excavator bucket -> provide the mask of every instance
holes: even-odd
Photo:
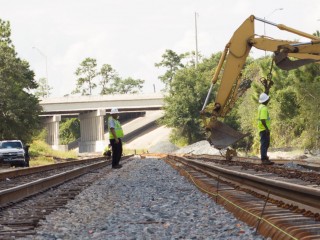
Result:
[[[295,69],[299,67],[307,64],[319,62],[319,60],[311,59],[305,59],[293,60],[295,61],[290,60],[287,53],[282,53],[284,52],[277,53],[275,52],[274,56],[275,62],[278,67],[283,70],[290,70]]]
[[[217,120],[212,123],[210,128],[208,129],[207,127],[208,133],[209,131],[209,136],[207,139],[211,145],[218,149],[222,149],[227,147],[235,143],[243,138],[249,134],[244,134],[235,130],[229,126]]]

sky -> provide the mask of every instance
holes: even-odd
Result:
[[[159,92],[164,87],[158,77],[164,73],[165,69],[157,68],[153,64],[160,62],[166,49],[170,49],[179,54],[196,50],[196,36],[197,36],[198,50],[202,56],[209,57],[213,54],[222,51],[234,32],[246,18],[252,15],[280,24],[280,23],[311,34],[320,29],[320,0],[270,0],[266,1],[256,0],[0,0],[0,19],[11,22],[11,38],[19,57],[29,62],[31,68],[35,73],[35,80],[46,76],[51,89],[51,97],[61,97],[72,92],[75,88],[77,79],[75,72],[83,60],[88,57],[96,59],[99,68],[104,64],[110,64],[123,79],[129,77],[145,80],[142,92],[147,93]],[[262,35],[265,31],[267,36],[280,39],[293,40],[305,40],[299,36],[281,31],[270,25],[257,22],[255,26],[256,34]],[[264,56],[264,52],[260,50],[252,50],[252,57]],[[195,29],[195,13],[197,13],[197,35]]]

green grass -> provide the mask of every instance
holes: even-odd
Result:
[[[52,164],[56,163],[56,158],[58,158],[60,163],[63,160],[67,161],[71,159],[77,159],[77,153],[74,151],[70,151],[66,152],[54,150],[46,143],[42,140],[35,140],[30,144],[29,153],[31,158],[30,162],[30,166],[38,166]],[[137,150],[130,149],[126,149],[124,145],[123,152],[124,155],[141,154],[148,153],[147,149],[135,149]]]
[[[123,150],[123,154],[125,155],[140,154],[148,153],[147,149],[126,149],[124,146]]]
[[[44,141],[40,140],[35,140],[30,144],[29,153],[31,158],[30,161],[30,166],[35,166],[46,165],[55,163],[55,158],[64,159],[66,160],[71,159],[77,159],[77,154],[75,151],[71,151],[65,152],[54,150],[47,144]]]
[[[47,165],[52,164],[56,163],[55,162],[53,158],[54,157],[48,157],[42,156],[44,157],[36,157],[34,158],[32,157],[29,163],[30,165],[30,167],[39,166]]]

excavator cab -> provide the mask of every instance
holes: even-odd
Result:
[[[306,64],[320,62],[320,38],[316,36],[288,27],[282,24],[276,24],[252,15],[246,19],[234,33],[221,55],[219,62],[213,77],[211,85],[202,109],[200,113],[203,119],[204,126],[207,133],[207,139],[211,145],[218,149],[224,149],[240,140],[248,135],[237,131],[217,119],[224,118],[232,108],[239,97],[250,87],[251,81],[242,78],[241,72],[252,47],[266,51],[269,51],[274,53],[271,69],[267,78],[261,81],[265,88],[265,92],[268,92],[273,83],[271,80],[273,63],[282,69],[287,70],[294,69]],[[277,27],[278,29],[293,33],[300,36],[311,39],[311,42],[301,42],[285,40],[280,40],[264,36],[258,36],[254,30],[254,21],[257,20]],[[220,84],[215,98],[213,110],[210,109],[212,104],[207,106],[213,86],[217,81],[220,75],[221,71]],[[209,118],[204,115],[210,114]]]

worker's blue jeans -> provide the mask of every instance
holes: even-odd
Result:
[[[268,160],[267,152],[270,144],[270,132],[267,132],[266,130],[259,132],[260,136],[260,148],[261,160]]]
[[[118,165],[119,165],[119,164],[122,154],[123,149],[122,148],[122,143],[121,139],[119,139],[119,143],[117,143],[116,144],[115,139],[110,139],[110,143],[112,148],[112,167],[114,167]]]

